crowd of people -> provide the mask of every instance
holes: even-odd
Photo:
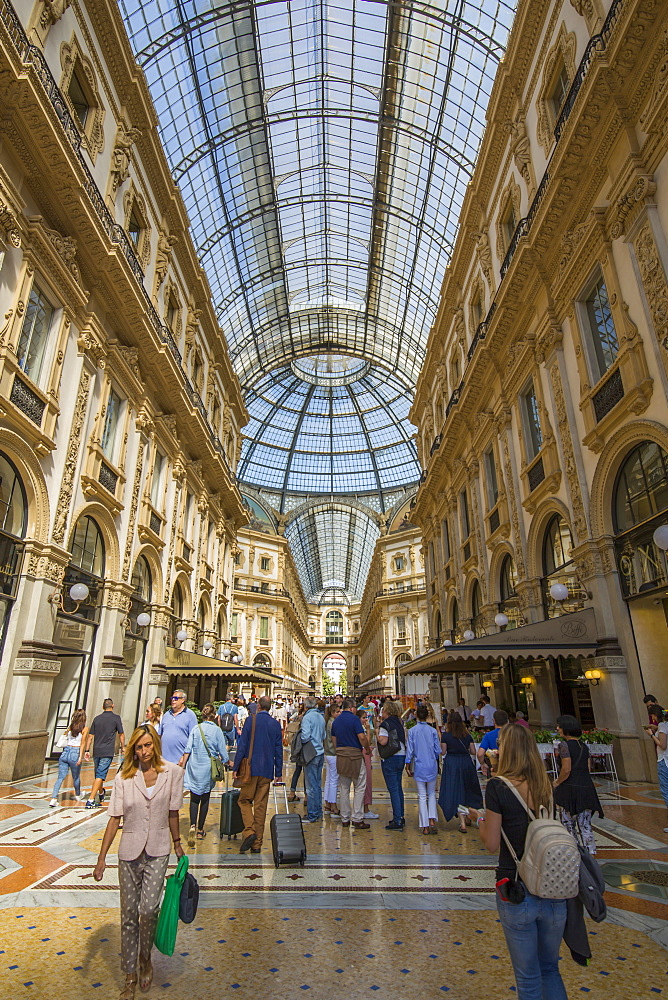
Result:
[[[456,817],[462,834],[475,822],[486,848],[497,855],[497,907],[515,974],[520,1000],[543,996],[561,1000],[567,997],[558,967],[559,949],[567,920],[567,900],[530,893],[518,874],[530,822],[538,814],[554,816],[590,856],[597,853],[591,817],[604,814],[589,768],[589,752],[578,719],[566,714],[557,719],[559,773],[551,783],[532,733],[521,713],[512,718],[484,696],[472,711],[463,700],[440,719],[426,698],[407,708],[394,698],[305,697],[302,701],[230,698],[220,705],[205,704],[197,715],[188,705],[185,691],[175,690],[165,713],[159,698],[146,710],[146,721],[125,741],[122,722],[109,698],[88,728],[85,712],[77,709],[59,743],[62,752],[50,806],[57,805],[60,785],[71,770],[76,796],[90,809],[104,800],[104,784],[119,741],[122,756],[107,809],[108,821],[93,876],[103,879],[107,854],[119,828],[123,829],[118,849],[121,910],[121,962],[127,977],[120,1000],[134,1000],[136,986],[148,990],[152,979],[151,951],[170,845],[179,858],[183,853],[178,820],[184,791],[190,792],[188,846],[204,839],[211,793],[218,779],[211,758],[230,769],[240,784],[239,803],[244,826],[239,852],[259,854],[262,848],[270,786],[283,783],[286,749],[295,760],[288,799],[298,803],[300,778],[305,788],[303,824],[320,824],[326,815],[363,832],[380,816],[372,810],[372,769],[378,760],[391,805],[385,830],[405,831],[404,780],[410,776],[417,789],[419,830],[424,837],[438,833],[438,806],[446,823]],[[655,697],[647,695],[648,734],[655,743],[660,787],[668,807],[668,720]],[[81,762],[92,756],[95,780],[88,798],[80,793]]]

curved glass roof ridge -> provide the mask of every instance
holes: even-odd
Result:
[[[217,3],[206,0],[118,0],[132,44],[151,91],[168,160],[188,211],[194,243],[207,276],[236,372],[251,405],[265,391],[266,375],[300,357],[325,353],[350,355],[403,376],[412,387],[422,366],[427,336],[436,316],[443,277],[457,232],[458,218],[483,136],[487,103],[516,7],[510,0],[449,0],[399,3],[379,0],[251,0]],[[252,468],[246,448],[241,471]],[[279,489],[283,472],[280,467],[272,485]]]
[[[352,603],[361,600],[376,541],[381,532],[375,520],[367,514],[342,502],[331,502],[317,505],[297,514],[285,527],[285,536],[289,543],[307,600],[311,603],[324,603],[326,592],[344,593]]]

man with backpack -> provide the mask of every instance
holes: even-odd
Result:
[[[236,733],[240,730],[237,705],[229,698],[226,702],[220,705],[218,709],[218,723],[220,727],[227,744],[228,750],[234,746]]]

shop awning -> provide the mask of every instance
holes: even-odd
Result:
[[[446,647],[422,655],[400,668],[400,674],[488,672],[503,658],[528,659],[543,659],[547,657],[590,657],[596,655],[598,640],[595,617],[593,607],[580,611]]]
[[[194,652],[166,646],[166,666],[168,673],[173,675],[208,676],[224,677],[233,682],[256,681],[264,683],[277,684],[283,682],[283,677],[261,667],[236,664]]]

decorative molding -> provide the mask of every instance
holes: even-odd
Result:
[[[655,334],[663,350],[662,355],[664,366],[668,372],[668,300],[668,284],[662,260],[655,241],[650,222],[646,221],[632,243]]]
[[[77,282],[80,282],[80,272],[76,260],[77,249],[75,240],[73,238],[64,236],[56,230],[50,229],[43,225],[41,227],[44,234],[55,250],[61,259],[64,265],[70,272]]]
[[[122,121],[118,128],[116,139],[112,153],[109,190],[110,197],[113,203],[118,190],[129,177],[129,169],[131,161],[131,151],[133,146],[141,136],[142,132],[136,128],[126,126]]]
[[[72,500],[74,482],[79,452],[83,437],[82,433],[88,401],[91,380],[92,376],[85,368],[81,374],[77,396],[72,421],[69,441],[54,523],[53,534],[53,540],[58,544],[63,544]]]
[[[641,175],[636,180],[631,191],[620,197],[617,201],[613,211],[614,217],[609,230],[609,239],[614,240],[622,236],[630,222],[630,216],[634,215],[636,209],[645,205],[647,201],[655,194],[657,186],[652,176],[646,175]]]
[[[511,522],[512,526],[516,569],[520,579],[525,577],[525,567],[518,510],[514,484],[513,473],[507,436],[504,432],[502,436],[503,460],[507,491],[509,500]]]
[[[161,228],[158,235],[158,240],[156,256],[154,288],[154,299],[157,295],[167,275],[174,246],[178,241],[176,236],[171,235]]]
[[[586,516],[577,469],[570,427],[561,378],[557,360],[549,368],[553,391],[555,407],[564,463],[564,467],[568,484],[573,512],[573,521],[578,542],[583,542],[589,535]]]
[[[11,246],[18,249],[21,245],[21,233],[17,219],[15,215],[4,201],[0,198],[0,229],[4,230],[5,239],[9,242]]]
[[[72,0],[41,0],[42,6],[42,10],[39,19],[40,27],[44,30],[57,23],[63,16],[71,4]]]
[[[134,539],[135,526],[140,496],[141,483],[145,448],[145,443],[141,441],[138,449],[132,495],[129,512],[127,533],[123,564],[122,577],[124,580],[129,581],[131,568],[131,558]]]
[[[60,660],[50,659],[44,659],[29,657],[17,657],[14,662],[13,671],[13,675],[28,675],[39,674],[51,676],[55,676],[60,673],[61,665]]]

